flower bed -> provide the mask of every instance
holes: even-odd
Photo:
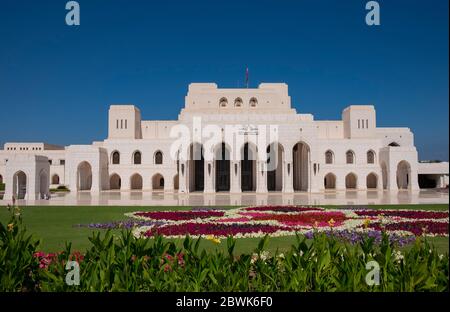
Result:
[[[225,210],[202,210],[178,211],[138,212],[127,214],[127,216],[145,221],[150,223],[134,226],[134,232],[136,236],[150,237],[157,234],[172,238],[180,238],[188,234],[194,237],[205,236],[213,236],[219,239],[229,236],[242,237],[260,237],[268,234],[272,236],[285,236],[297,233],[309,235],[314,232],[324,232],[331,235],[342,235],[353,241],[362,234],[373,233],[380,233],[384,230],[395,240],[400,241],[399,237],[406,238],[421,235],[438,236],[448,236],[449,213],[444,211],[401,210],[367,209],[326,209],[318,207],[278,206],[258,206],[256,207],[245,207]]]

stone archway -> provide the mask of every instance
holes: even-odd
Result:
[[[91,190],[92,184],[92,168],[90,164],[86,161],[82,161],[79,165],[77,169],[77,189],[78,191]]]
[[[121,188],[121,179],[119,175],[115,173],[110,176],[110,190],[120,190]]]
[[[309,187],[309,178],[310,174],[309,172],[310,152],[310,148],[305,142],[299,142],[293,146],[293,183],[294,191],[308,191]]]
[[[368,174],[366,178],[366,185],[367,189],[377,189],[378,179],[378,178],[376,174],[372,172],[373,173]]]
[[[324,188],[327,189],[336,189],[336,175],[335,175],[332,173],[328,173],[324,178]]]
[[[284,150],[283,146],[279,143],[271,143],[266,150],[268,158],[267,161],[267,187],[268,191],[283,191],[283,168]]]
[[[17,199],[24,199],[28,190],[27,189],[27,178],[26,174],[22,171],[17,171],[13,176],[13,196]]]
[[[41,171],[41,172],[39,175],[39,197],[40,199],[44,199],[48,196],[49,192],[49,177],[45,171]]]
[[[228,147],[227,147],[225,143],[221,143],[216,149],[214,153],[215,163],[215,188],[216,192],[225,191],[230,191],[230,181],[231,177],[230,160],[230,151]]]
[[[143,186],[143,180],[141,175],[137,173],[134,173],[130,178],[130,189],[133,190],[142,190]]]
[[[204,191],[204,165],[203,146],[199,143],[192,143],[189,148],[189,159],[188,163],[189,173],[188,175],[189,179],[188,184],[190,192],[200,191]]]
[[[152,189],[155,190],[164,190],[164,178],[161,174],[157,173],[158,174],[153,175],[152,180]]]
[[[244,191],[252,191],[252,192],[256,191],[256,168],[257,150],[254,145],[247,142],[241,149],[241,162],[240,160],[241,166],[241,190]]]
[[[397,178],[397,183],[398,189],[409,189],[410,187],[411,173],[411,167],[410,165],[407,161],[403,160],[398,163],[397,168],[396,176]]]
[[[60,179],[58,174],[54,174],[52,177],[51,182],[52,185],[59,185],[60,183]]]
[[[346,189],[356,189],[357,187],[357,176],[353,173],[349,173],[345,178],[345,183]]]

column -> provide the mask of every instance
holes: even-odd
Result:
[[[256,184],[257,182],[256,192],[259,193],[266,193],[267,191],[267,177],[266,162],[264,161],[257,161],[256,167],[257,169]]]
[[[182,193],[187,193],[187,162],[184,161],[180,161],[179,164],[179,192]]]
[[[240,161],[230,161],[231,165],[230,172],[230,193],[240,193],[242,192],[240,182],[241,169],[240,166]]]
[[[293,187],[293,173],[292,162],[288,161],[284,161],[283,164],[283,186],[282,191],[285,193],[290,193],[294,192]]]
[[[215,187],[214,183],[215,179],[214,180],[215,172],[215,161],[206,161],[205,159],[204,164],[204,192],[207,193],[214,193],[215,191]]]

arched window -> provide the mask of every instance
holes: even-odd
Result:
[[[154,159],[155,164],[159,165],[162,164],[163,164],[163,155],[161,151],[157,151],[155,154]]]
[[[392,142],[388,144],[388,146],[393,147],[399,147],[400,145],[396,142]]]
[[[56,185],[58,185],[60,183],[60,179],[58,175],[56,174],[55,173],[52,177],[52,181],[51,184]]]
[[[120,164],[120,153],[118,151],[114,151],[112,155],[112,164]]]
[[[375,162],[375,153],[371,150],[367,152],[367,163],[370,164],[374,164]]]
[[[228,103],[227,99],[224,97],[222,97],[219,101],[219,107],[226,107]]]
[[[240,99],[239,97],[235,99],[234,106],[237,107],[242,107],[243,102],[241,98]]]
[[[329,150],[325,152],[325,163],[328,164],[332,164],[333,162],[333,152],[330,150]]]
[[[141,164],[141,152],[137,151],[133,154],[133,163],[136,164]]]
[[[350,151],[350,150],[346,152],[346,163],[349,164],[353,164],[354,162],[354,155],[353,151]]]
[[[256,98],[254,97],[252,97],[249,102],[250,107],[256,107],[258,102]]]

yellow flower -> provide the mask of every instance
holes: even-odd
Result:
[[[329,226],[332,227],[334,226],[335,222],[333,218],[331,218],[328,222]]]
[[[12,223],[8,224],[7,227],[8,231],[12,231],[14,227],[14,224]]]
[[[221,240],[212,235],[207,235],[205,238],[210,241],[214,243],[219,244],[221,243]]]
[[[364,228],[366,228],[367,229],[370,223],[370,219],[366,218],[363,223]]]

